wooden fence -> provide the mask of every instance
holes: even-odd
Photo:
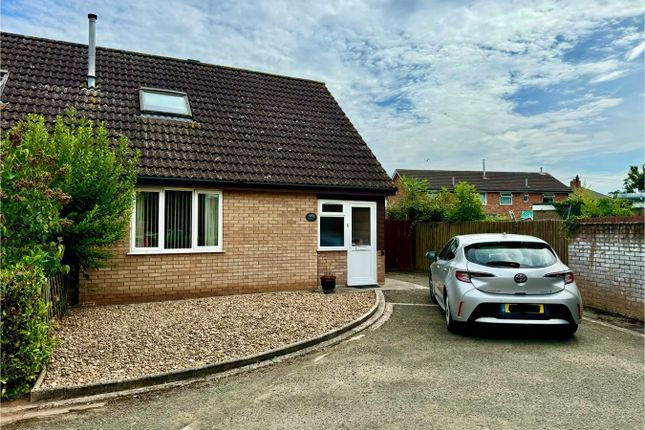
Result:
[[[50,320],[62,318],[67,309],[68,301],[68,295],[73,291],[76,286],[76,277],[72,272],[65,274],[59,274],[49,279],[47,283],[44,284],[41,291],[41,295],[43,299],[48,305],[48,315]]]
[[[567,236],[561,220],[530,221],[516,222],[512,221],[504,222],[475,222],[453,223],[418,223],[413,227],[410,222],[386,220],[386,270],[428,270],[429,264],[424,254],[429,250],[440,251],[450,238],[457,235],[481,233],[502,233],[531,235],[543,239],[552,246],[563,262],[568,263]],[[409,232],[407,237],[401,234],[402,226],[397,223],[407,223]],[[413,261],[407,264],[406,257],[410,253],[414,254]],[[400,253],[405,257],[390,256],[391,253]],[[400,242],[392,245],[391,240],[397,240]],[[396,234],[389,230],[397,230]]]
[[[415,228],[415,269],[420,270],[428,270],[429,266],[425,254],[429,250],[440,251],[450,238],[457,235],[481,233],[502,233],[530,235],[543,239],[552,246],[565,265],[568,260],[567,239],[562,220],[546,220],[545,221],[503,222],[475,222],[453,223],[418,223]]]
[[[415,270],[415,243],[414,230],[411,222],[407,221],[386,220],[385,235],[386,254],[385,255],[385,264],[386,270]]]

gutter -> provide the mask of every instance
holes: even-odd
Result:
[[[138,176],[137,185],[156,184],[163,184],[168,185],[181,184],[186,185],[190,184],[195,185],[225,186],[230,188],[249,189],[253,188],[257,189],[272,190],[278,189],[282,190],[303,191],[312,191],[320,193],[328,192],[335,194],[343,193],[347,194],[358,195],[386,196],[395,194],[397,188],[368,188],[352,187],[337,185],[314,185],[302,184],[276,183],[236,181],[218,180],[179,178],[153,177],[147,176]]]

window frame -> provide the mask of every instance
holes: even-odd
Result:
[[[130,249],[129,254],[134,255],[157,254],[209,253],[224,252],[223,247],[223,194],[221,190],[201,188],[167,187],[137,187],[135,192],[159,192],[158,222],[159,230],[158,246],[153,248],[151,247],[136,247],[136,193],[131,216],[130,229]],[[165,191],[188,191],[192,193],[191,198],[191,248],[179,248],[165,249]],[[217,236],[218,242],[217,246],[197,246],[198,230],[197,226],[198,220],[198,194],[218,195],[218,225]]]
[[[352,206],[346,204],[348,201],[332,200],[320,200],[319,198],[318,203],[317,230],[317,251],[346,251],[349,249],[348,240],[351,241],[351,237],[348,237],[348,229],[346,224],[348,220],[347,208]],[[328,217],[343,218],[343,246],[321,246],[321,217]],[[322,209],[324,204],[331,204],[342,205],[343,209],[342,212],[323,212]]]
[[[505,206],[511,206],[513,203],[513,193],[511,192],[500,192],[499,195],[499,204]],[[510,202],[508,203],[504,203],[502,200],[504,196],[510,196]]]
[[[545,205],[553,205],[553,204],[555,201],[555,195],[554,193],[550,193],[546,192],[548,193],[543,193],[542,198],[542,204]],[[551,202],[546,204],[545,199],[547,196],[551,198]]]
[[[487,204],[487,192],[479,192],[480,200],[482,204],[482,205],[486,206]]]
[[[523,196],[523,202],[525,203],[529,203],[530,199],[529,193],[524,193]]]
[[[143,114],[147,114],[187,118],[191,118],[193,117],[189,99],[187,93],[180,91],[169,90],[157,88],[145,87],[140,87],[139,92],[140,112]],[[144,94],[145,92],[163,95],[182,95],[186,103],[187,113],[183,113],[171,112],[160,110],[145,109],[144,98]]]

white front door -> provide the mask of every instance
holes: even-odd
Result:
[[[377,249],[376,236],[376,203],[372,202],[348,202],[349,248],[347,254],[347,286],[373,285],[377,283],[376,247]]]

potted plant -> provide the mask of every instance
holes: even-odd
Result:
[[[331,270],[328,262],[323,262],[323,275],[320,277],[322,290],[325,294],[329,294],[334,292],[336,283],[336,277]]]

